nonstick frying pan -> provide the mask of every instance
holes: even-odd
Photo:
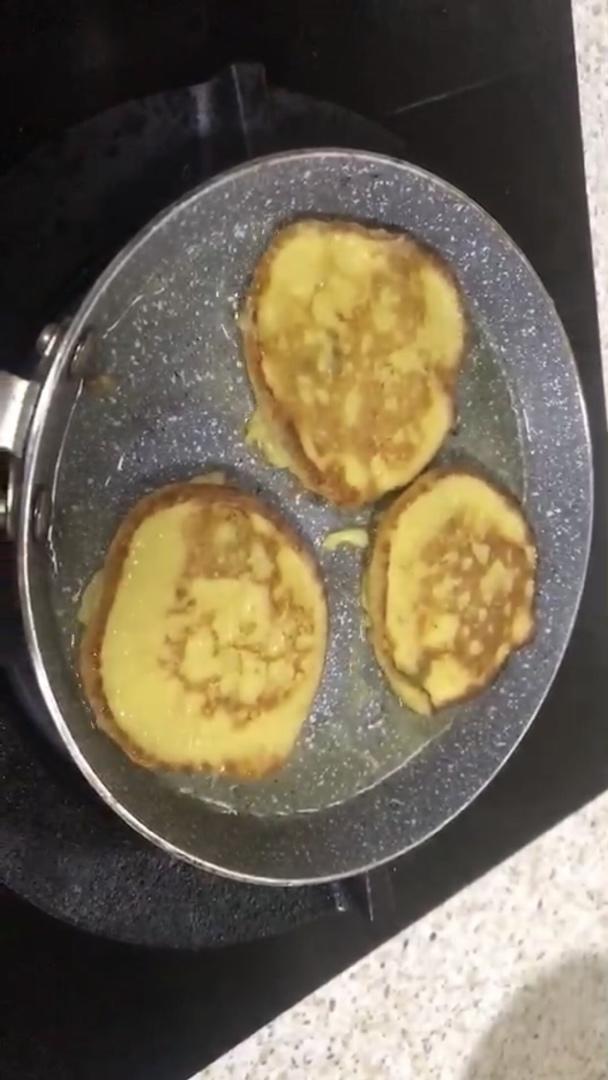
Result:
[[[53,723],[72,757],[97,792],[135,829],[173,854],[234,878],[271,883],[307,883],[351,874],[399,855],[433,833],[465,807],[493,776],[526,731],[549,688],[571,632],[585,576],[592,517],[592,463],[585,413],[574,361],[555,308],[529,264],[498,225],[465,195],[417,167],[371,153],[328,149],[281,154],[248,163],[209,181],[161,214],[118,255],[86,296],[68,326],[42,335],[40,380],[32,383],[6,374],[0,378],[0,446],[13,454],[5,517],[15,539],[23,620],[33,666]],[[361,553],[352,549],[324,550],[321,539],[332,529],[368,522],[370,511],[342,512],[303,490],[289,473],[268,467],[245,443],[242,430],[253,406],[242,359],[236,316],[257,259],[278,227],[302,215],[340,217],[410,231],[440,250],[459,274],[472,314],[472,347],[459,386],[459,426],[440,456],[472,459],[524,501],[539,547],[538,631],[533,642],[514,657],[492,687],[476,699],[424,721],[397,703],[378,670],[361,624],[360,593]],[[217,468],[277,506],[314,546],[327,586],[332,634],[322,686],[293,756],[281,772],[263,781],[238,785],[221,776],[155,773],[136,766],[93,724],[76,674],[77,610],[83,588],[99,566],[116,525],[136,499],[156,486]]]

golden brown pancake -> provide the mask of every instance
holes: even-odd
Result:
[[[411,481],[435,454],[453,424],[455,382],[466,349],[467,323],[461,290],[451,269],[438,254],[409,236],[337,221],[329,222],[310,219],[291,224],[278,233],[256,267],[242,317],[245,358],[257,405],[247,437],[259,445],[272,464],[289,468],[309,488],[339,505],[361,505]]]
[[[81,643],[80,666],[85,691],[98,724],[136,761],[147,766],[194,771],[206,769],[247,778],[259,777],[279,767],[288,756],[311,707],[323,667],[327,634],[327,607],[315,560],[292,529],[260,500],[223,484],[194,483],[171,485],[141,499],[122,522],[112,542],[102,572],[101,585]]]
[[[379,662],[396,694],[412,709],[423,714],[471,696],[489,684],[512,652],[531,639],[534,632],[534,605],[537,553],[530,528],[517,501],[479,476],[464,469],[437,469],[429,471],[396,499],[380,521],[364,581],[363,597],[369,620],[372,643]]]

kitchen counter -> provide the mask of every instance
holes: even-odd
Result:
[[[202,1073],[204,1080],[341,1080],[575,1080],[604,1080],[608,1075],[608,794],[603,795],[293,1008]]]
[[[377,1080],[523,1080],[601,1080],[608,1077],[608,792],[588,805],[281,1016],[199,1075],[207,1080],[297,1080],[314,1076],[324,1080],[367,1078]],[[608,111],[608,8],[602,0],[573,0],[581,109],[605,384],[608,388],[608,188],[606,184]]]
[[[608,387],[608,185],[605,180],[608,163],[608,6],[604,0],[572,0],[579,82],[579,88],[589,212],[595,269],[596,291],[605,387]]]

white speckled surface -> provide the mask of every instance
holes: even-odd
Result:
[[[608,793],[604,795],[294,1007],[201,1074],[205,1080],[393,1080],[604,1080],[608,1075]]]
[[[300,1003],[202,1073],[206,1080],[369,1080],[608,1080],[608,792]],[[587,179],[605,377],[608,381],[608,0],[573,0]]]
[[[608,0],[572,0],[579,80],[579,88],[589,209],[593,247],[605,385],[608,386],[608,184],[606,180],[608,159]]]

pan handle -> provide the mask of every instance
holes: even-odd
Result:
[[[64,341],[69,324],[68,319],[62,323],[48,323],[37,338],[36,351],[40,358],[34,381],[0,370],[0,455],[7,457],[8,467],[0,471],[0,538],[14,539],[16,526],[16,512],[21,476],[21,461],[25,452],[29,429],[42,384]],[[67,374],[70,379],[79,383],[94,371],[95,339],[92,329],[86,329],[77,341],[68,358]]]
[[[21,474],[20,460],[24,455],[29,428],[40,389],[40,382],[26,379],[11,373],[0,371],[0,454],[6,458],[6,467],[0,473],[0,539],[13,539],[15,534],[17,500]],[[36,348],[40,361],[37,371],[38,379],[43,380],[63,335],[64,327],[50,322],[43,328],[36,342]]]
[[[11,373],[0,371],[0,450],[7,452],[17,457],[21,457],[24,449],[28,427],[39,390],[39,385]]]
[[[0,483],[0,535],[12,539],[14,535],[16,501],[19,472],[17,465],[24,453],[28,430],[40,389],[39,384],[7,372],[0,371],[0,451],[8,455],[8,464],[5,470],[5,475]]]

